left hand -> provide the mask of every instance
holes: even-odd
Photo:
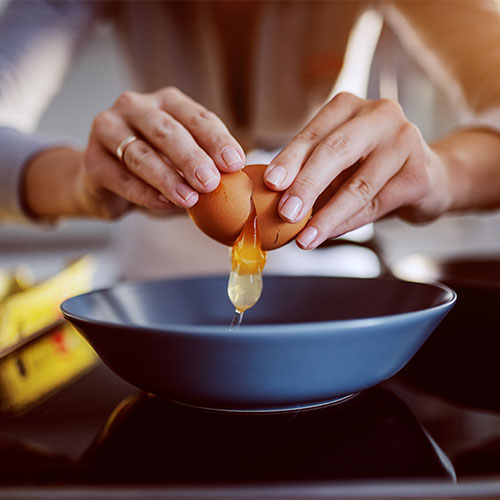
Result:
[[[347,93],[341,93],[331,99],[272,161],[265,173],[265,182],[270,189],[284,192],[278,206],[281,217],[290,222],[301,220],[314,205],[314,215],[296,239],[299,246],[305,249],[313,249],[329,238],[334,238],[390,213],[412,222],[424,222],[439,217],[450,205],[446,168],[441,159],[424,140],[416,126],[407,120],[399,104],[386,100],[369,101]]]

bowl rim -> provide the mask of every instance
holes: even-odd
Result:
[[[154,326],[137,323],[119,324],[109,321],[86,317],[68,310],[68,304],[82,297],[117,289],[154,283],[182,281],[182,282],[227,277],[221,274],[210,275],[125,281],[112,285],[96,289],[67,298],[61,303],[60,308],[62,314],[65,319],[95,326],[101,326],[110,329],[136,328],[153,333],[162,334],[177,334],[197,336],[220,336],[233,339],[242,339],[249,336],[262,335],[270,336],[271,334],[304,335],[304,325],[308,325],[308,335],[315,334],[329,334],[340,333],[351,330],[372,327],[382,323],[406,321],[411,318],[447,310],[453,306],[457,299],[457,292],[449,286],[438,281],[432,282],[406,280],[395,277],[363,277],[303,275],[285,275],[277,274],[268,276],[283,278],[326,278],[337,281],[345,280],[358,281],[394,281],[441,289],[445,294],[446,300],[436,305],[413,311],[360,318],[323,321],[279,324],[273,323],[251,324],[242,324],[234,335],[228,336],[229,325],[210,325],[171,323],[163,327],[159,324]]]

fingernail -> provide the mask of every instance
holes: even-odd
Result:
[[[218,177],[215,173],[212,168],[205,166],[201,166],[196,169],[195,174],[198,179],[205,187],[207,186],[214,181],[218,181]]]
[[[170,202],[164,195],[160,194],[158,196],[158,200],[163,203],[166,204],[170,204]]]
[[[183,200],[187,202],[197,196],[197,193],[184,184],[178,184],[175,189],[177,193]]]
[[[223,150],[221,154],[223,159],[227,166],[228,167],[233,167],[237,165],[239,166],[243,164],[242,159],[235,148],[231,147],[228,147]]]
[[[298,242],[305,248],[306,248],[315,240],[318,235],[318,231],[315,227],[311,226],[307,228],[306,228],[297,239]]]
[[[294,221],[301,208],[303,204],[301,199],[296,196],[291,196],[285,203],[281,209],[281,213],[284,217],[290,221]]]
[[[278,187],[284,179],[286,175],[286,171],[283,167],[279,166],[277,166],[272,168],[267,172],[266,173],[265,177],[268,183],[272,184],[273,186]]]

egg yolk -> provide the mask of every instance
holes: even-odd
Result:
[[[255,209],[253,209],[242,231],[232,247],[231,256],[231,269],[228,286],[228,295],[237,312],[241,313],[254,306],[260,297],[262,290],[262,272],[264,268],[267,256],[267,253],[261,249],[261,243],[257,225],[257,218]]]

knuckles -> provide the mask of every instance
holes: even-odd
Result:
[[[322,139],[322,135],[319,134],[315,131],[311,129],[304,129],[296,135],[294,141],[309,144],[317,144]]]
[[[150,160],[153,154],[152,150],[142,142],[136,141],[129,145],[125,151],[124,155],[124,159],[127,166],[132,170],[138,170],[146,163]]]
[[[371,182],[368,178],[360,177],[354,179],[347,184],[347,189],[355,198],[359,200],[364,204],[368,203],[372,201],[375,194],[375,190]]]
[[[342,107],[351,108],[355,107],[359,102],[360,98],[353,94],[348,92],[340,92],[331,99],[327,105],[330,109],[338,106]]]
[[[204,108],[199,110],[198,110],[192,115],[191,115],[187,121],[188,128],[193,129],[198,129],[203,128],[209,125],[218,120],[217,116],[212,112]]]
[[[174,86],[168,86],[159,90],[156,94],[162,98],[163,98],[167,100],[172,99],[178,99],[185,96],[185,94],[178,88]]]
[[[155,110],[152,114],[152,116],[150,120],[151,134],[152,137],[155,142],[163,143],[167,141],[169,137],[176,127],[176,122],[172,119],[165,113]]]
[[[100,134],[106,130],[108,130],[113,124],[115,120],[114,119],[113,112],[110,110],[105,110],[98,113],[94,118],[92,122],[92,131]]]
[[[318,184],[316,180],[304,175],[302,175],[297,177],[293,183],[292,187],[289,192],[290,196],[298,196],[302,201],[304,205],[302,211],[308,211],[313,204],[320,193],[322,189]]]
[[[414,149],[414,145],[423,145],[423,138],[420,131],[417,126],[411,123],[412,122],[405,121],[405,123],[401,126],[399,134],[405,146]],[[417,148],[418,150],[422,150],[422,148]]]
[[[403,110],[400,104],[395,101],[388,99],[380,99],[372,102],[372,105],[375,111],[383,115],[389,119],[400,121],[406,121],[405,115]]]
[[[141,95],[134,91],[125,91],[117,98],[112,108],[118,109],[122,109],[126,108],[135,107],[141,99]]]
[[[338,156],[344,156],[348,153],[349,149],[349,141],[347,137],[342,133],[336,132],[324,138],[320,144],[320,147],[324,149],[329,153]]]
[[[206,159],[200,154],[196,151],[189,151],[182,155],[181,160],[182,165],[183,165],[189,169],[194,171],[196,167],[201,164],[206,163]]]

